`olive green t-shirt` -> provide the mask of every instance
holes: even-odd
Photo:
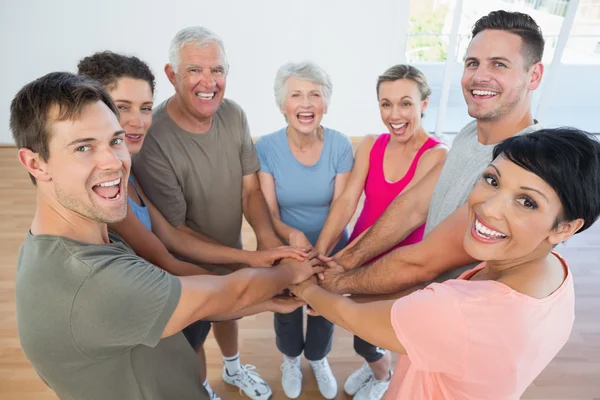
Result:
[[[153,113],[153,122],[148,132],[141,150],[133,159],[133,167],[135,174],[145,193],[172,226],[185,225],[227,246],[241,248],[242,204],[242,180],[244,176],[258,172],[260,166],[252,140],[245,114],[239,105],[229,99],[225,99],[213,117],[212,125],[209,131],[203,134],[194,134],[180,128],[167,113],[167,100],[156,107]]]
[[[130,400],[209,399],[200,380],[195,354],[181,332],[164,339],[160,337],[179,301],[181,287],[178,279],[140,258],[114,233],[109,234],[111,244],[95,245],[78,242],[64,237],[47,235],[33,235],[29,233],[20,251],[17,264],[16,299],[18,334],[25,354],[43,380],[61,399],[92,400],[125,399]]]

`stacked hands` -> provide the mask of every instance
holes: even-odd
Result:
[[[290,238],[290,247],[285,246],[279,247],[274,250],[259,251],[255,253],[269,252],[273,255],[281,255],[279,259],[272,261],[270,265],[278,265],[287,267],[291,270],[293,275],[292,284],[283,292],[269,300],[271,304],[271,311],[283,314],[291,313],[298,308],[308,304],[307,293],[315,288],[321,287],[333,293],[339,293],[336,283],[338,277],[351,268],[346,268],[340,263],[342,252],[337,253],[335,258],[326,256],[318,252],[310,243],[303,234],[300,233]],[[307,314],[314,316],[320,315],[314,309],[307,307]]]

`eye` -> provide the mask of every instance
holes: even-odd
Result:
[[[189,68],[188,71],[190,72],[197,73],[195,72],[200,72],[200,69],[198,68]]]
[[[320,94],[318,93],[313,93],[312,95],[315,97],[320,97]]]
[[[152,112],[152,107],[142,107],[141,110],[147,112]]]
[[[128,107],[124,105],[118,105],[117,107],[119,111],[124,111],[128,110]]]
[[[294,93],[290,96],[294,98],[295,97],[299,97],[299,94],[298,93]]]
[[[524,196],[517,199],[518,204],[519,203],[526,208],[531,209],[537,209],[537,204],[533,200],[526,196]]]
[[[123,142],[123,138],[117,137],[112,139],[110,144],[113,146],[119,145]]]
[[[222,68],[213,68],[212,70],[211,68],[211,73],[217,75],[223,75],[224,73],[224,69]]]
[[[408,102],[404,102],[403,105],[405,107],[410,107],[412,104]]]
[[[486,174],[482,177],[487,184],[495,188],[496,187],[498,187],[498,182],[496,178],[493,174]]]
[[[390,103],[385,102],[381,104],[381,108],[382,107],[386,108],[390,106]]]
[[[503,63],[501,62],[497,62],[493,64],[497,67],[501,67],[504,68],[507,66]]]
[[[78,147],[74,150],[77,152],[86,152],[90,150],[91,150],[91,146],[87,145],[83,145]]]
[[[468,63],[467,61],[466,67],[468,68],[472,67],[476,67],[479,66],[479,63],[475,61],[469,61]]]

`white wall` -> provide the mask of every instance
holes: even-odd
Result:
[[[226,96],[237,101],[247,112],[253,135],[268,133],[282,126],[284,122],[274,104],[272,85],[275,72],[280,65],[290,60],[312,59],[324,67],[332,77],[334,84],[332,104],[323,123],[352,136],[381,132],[384,128],[379,119],[374,86],[377,75],[400,58],[394,49],[399,39],[395,37],[402,15],[395,15],[398,0],[305,0],[301,2],[274,0],[161,0],[110,0],[94,1],[72,0],[0,0],[0,7],[0,135],[0,144],[13,143],[8,127],[10,100],[25,83],[51,71],[64,70],[75,72],[78,60],[95,52],[107,49],[135,55],[148,62],[157,77],[156,101],[160,102],[172,94],[172,88],[164,76],[163,67],[167,60],[168,46],[172,37],[178,30],[191,25],[203,25],[217,32],[224,40],[231,66]],[[581,69],[571,66],[562,70],[552,97],[552,121],[600,132],[599,123],[590,118],[600,110],[600,101],[595,94],[600,91],[597,66]],[[462,66],[455,67],[446,131],[456,131],[469,120],[458,84]],[[431,109],[424,121],[430,131],[435,126],[436,106],[438,102],[444,65],[422,65],[434,89]]]

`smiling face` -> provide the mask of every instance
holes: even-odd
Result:
[[[522,51],[522,39],[518,35],[498,30],[484,30],[476,35],[472,40],[467,51],[464,70],[461,82],[464,97],[468,106],[469,116],[481,120],[492,120],[509,114],[516,109],[529,108],[529,92],[538,86],[539,82],[534,75],[540,73],[540,63],[526,69],[526,61]]]
[[[147,131],[152,122],[152,116],[153,98],[151,88],[147,81],[125,77],[119,79],[116,83],[115,87],[109,92],[119,111],[119,122],[121,126],[125,131],[125,141],[130,154],[135,154],[140,151]]]
[[[173,71],[169,64],[166,69],[167,75],[174,87],[179,100],[186,112],[200,120],[212,117],[218,110],[222,102],[226,86],[226,67],[224,54],[220,46],[214,42],[201,47],[192,43],[182,46],[180,53],[180,61],[177,71]]]
[[[464,239],[464,246],[467,253],[476,259],[490,261],[507,261],[521,259],[537,251],[549,252],[553,245],[560,243],[565,238],[555,224],[562,214],[562,205],[556,192],[541,178],[500,156],[487,167],[468,198],[470,224]]]
[[[58,121],[53,122],[50,129],[49,158],[45,165],[46,174],[43,179],[38,178],[38,186],[55,198],[65,208],[85,218],[102,223],[115,223],[125,218],[127,211],[127,200],[126,186],[131,164],[129,153],[124,142],[124,132],[121,128],[114,113],[101,101],[84,106],[81,114],[76,120]]]
[[[391,134],[392,139],[400,143],[405,143],[416,133],[422,130],[421,123],[421,116],[427,108],[428,100],[421,100],[421,95],[418,84],[409,79],[398,79],[400,80],[382,82],[379,87],[379,105],[381,118]]]
[[[283,105],[282,112],[285,116],[290,127],[299,133],[308,134],[314,133],[321,123],[323,116],[327,111],[327,106],[324,97],[321,85],[306,80],[302,80],[291,76],[285,83],[285,96],[283,100]]]

